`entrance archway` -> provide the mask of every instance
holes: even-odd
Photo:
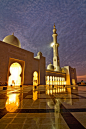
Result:
[[[37,86],[38,84],[38,74],[36,70],[33,74],[33,85]]]
[[[8,81],[8,85],[12,85],[16,86],[21,85],[21,79],[20,75],[22,71],[22,68],[20,64],[16,62],[12,64],[11,64],[10,68],[10,72],[11,76],[10,74]]]

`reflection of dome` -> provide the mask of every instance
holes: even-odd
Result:
[[[48,101],[47,104],[51,109],[54,108],[55,105],[53,101]]]
[[[54,70],[54,66],[51,64],[50,63],[47,67],[48,70],[52,70],[53,71]]]
[[[21,49],[21,46],[20,42],[17,37],[16,37],[13,35],[10,35],[6,36],[3,40],[3,42],[16,46],[16,47],[20,47]]]
[[[37,54],[37,56],[42,56],[42,52],[39,51]]]

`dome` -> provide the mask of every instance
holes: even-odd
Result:
[[[20,42],[17,37],[16,37],[13,35],[10,35],[6,36],[3,40],[3,42],[13,45],[17,47],[21,48],[21,46]]]
[[[47,67],[47,69],[53,71],[54,69],[54,68],[53,64],[49,64]]]
[[[42,56],[42,52],[39,51],[37,54],[37,56]]]
[[[63,66],[62,71],[62,72],[67,73],[68,73],[68,72],[67,68],[64,68]]]

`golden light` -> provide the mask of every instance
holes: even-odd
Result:
[[[74,86],[73,89],[76,89]]]
[[[47,90],[47,94],[49,95],[49,90]]]
[[[17,109],[19,105],[19,101],[18,94],[11,94],[6,96],[8,96],[8,98],[5,105],[7,111],[12,112],[13,112]]]
[[[75,85],[75,79],[72,79],[72,84]]]
[[[52,48],[54,44],[54,43],[53,41],[50,45]]]
[[[55,93],[55,89],[53,89],[53,93]]]
[[[60,92],[60,91],[58,87],[58,92]]]
[[[46,84],[49,85],[49,76],[46,76]]]
[[[33,85],[36,85],[37,87],[38,83],[38,73],[35,71],[33,74]]]
[[[50,94],[52,94],[52,90],[50,90]]]
[[[8,85],[16,85],[14,86],[18,85],[21,85],[21,79],[20,75],[22,71],[21,65],[18,63],[17,62],[13,63],[10,67],[10,71],[11,75],[9,77],[8,81]]]
[[[52,76],[50,76],[50,85],[52,85]]]
[[[37,91],[33,91],[33,99],[34,101],[37,100]]]
[[[65,93],[65,89],[64,87],[64,91]]]
[[[64,85],[66,85],[66,81],[64,81]]]

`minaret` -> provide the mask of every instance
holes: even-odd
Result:
[[[59,44],[57,42],[57,38],[58,34],[55,32],[57,31],[55,27],[55,24],[54,24],[53,28],[54,26],[53,31],[53,36],[52,34],[53,39],[53,44],[54,42],[53,49],[53,61],[54,71],[60,71],[60,66],[59,59],[58,50]]]

